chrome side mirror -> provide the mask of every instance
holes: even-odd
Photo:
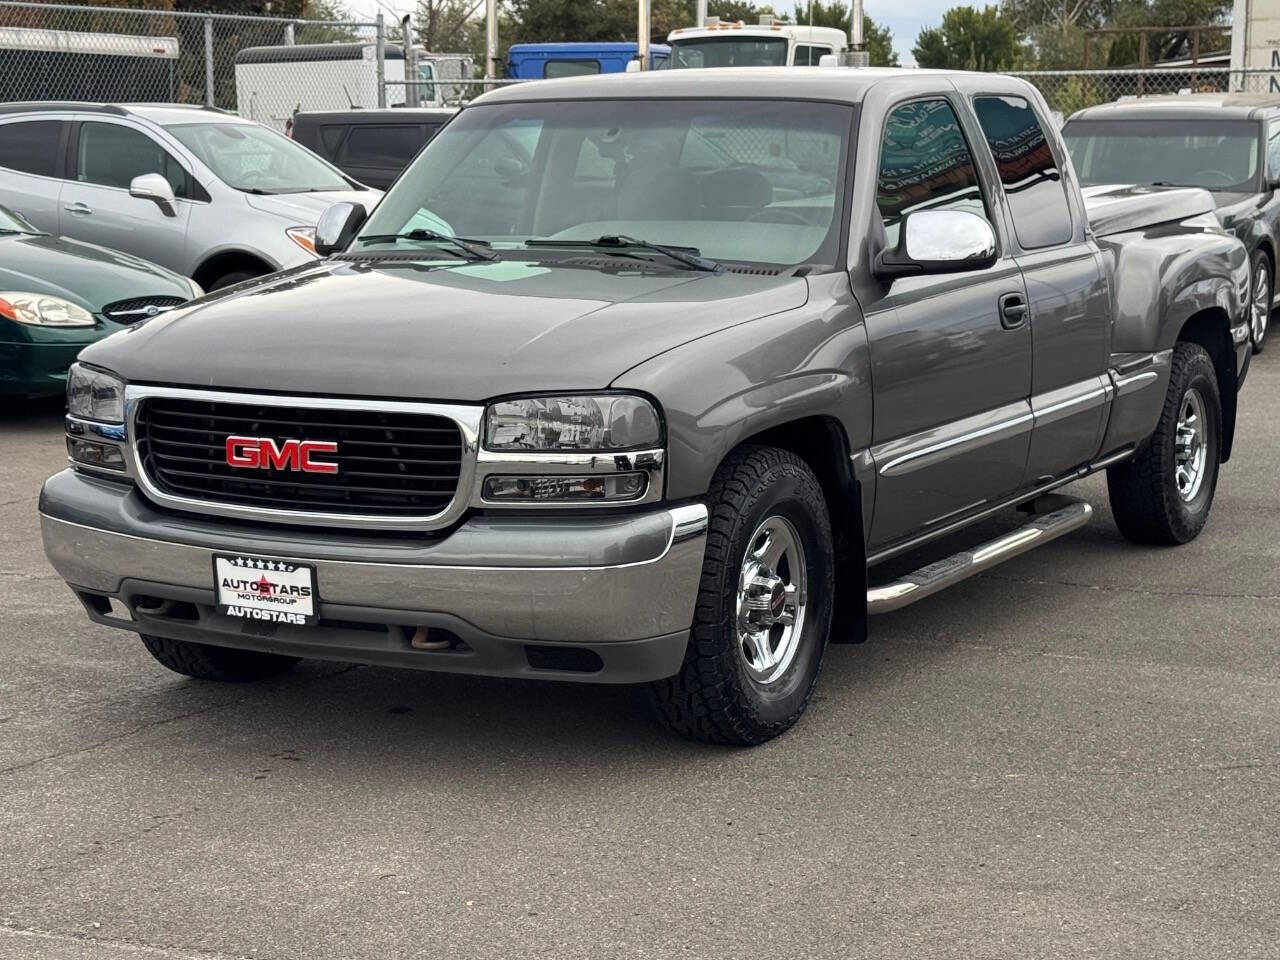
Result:
[[[994,264],[997,258],[996,239],[992,226],[985,218],[969,212],[950,210],[920,210],[906,215],[900,223],[898,244],[894,249],[882,251],[876,258],[874,269],[876,276],[887,279],[900,276],[957,272],[984,269]]]
[[[136,176],[130,183],[129,193],[131,197],[149,200],[157,204],[165,215],[171,217],[177,216],[174,207],[176,198],[171,185],[165,177],[157,173]]]
[[[322,214],[316,226],[314,244],[317,255],[323,258],[345,250],[354,239],[366,220],[368,215],[363,205],[358,203],[340,202],[328,207]]]

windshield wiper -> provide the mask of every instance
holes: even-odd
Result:
[[[402,240],[424,241],[439,244],[449,244],[462,252],[455,254],[466,259],[496,261],[500,259],[498,255],[483,248],[491,245],[486,241],[462,238],[423,228],[416,228],[406,232],[394,234],[382,234],[361,236],[356,239],[364,243],[393,243]]]
[[[723,270],[722,265],[715,261],[701,256],[697,247],[674,247],[624,235],[606,235],[590,240],[535,239],[526,241],[526,247],[586,247],[598,249],[622,251],[640,249],[655,252],[697,270],[708,272],[718,272]]]

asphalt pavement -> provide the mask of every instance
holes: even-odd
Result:
[[[1114,531],[1100,477],[1072,487],[1097,510],[1088,527],[906,610],[874,621],[869,644],[831,647],[811,710],[791,733],[755,750],[716,749],[671,739],[652,722],[642,695],[631,689],[489,680],[312,662],[282,680],[247,686],[204,685],[165,672],[132,635],[91,624],[42,556],[35,508],[40,481],[64,463],[59,404],[4,401],[0,432],[0,960],[329,960],[579,958],[1018,958],[1277,958],[1280,949],[1280,428],[1280,342],[1256,363],[1246,386],[1235,458],[1224,468],[1211,521],[1198,541],[1174,550],[1133,547]]]

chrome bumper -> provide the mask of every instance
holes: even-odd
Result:
[[[361,535],[246,525],[158,511],[133,488],[65,471],[47,480],[40,500],[41,526],[46,553],[55,570],[74,588],[94,620],[144,633],[312,657],[476,673],[541,676],[567,672],[530,668],[525,646],[583,647],[598,654],[604,668],[561,678],[629,682],[669,676],[678,670],[693,616],[704,551],[708,512],[702,503],[610,517],[475,517],[442,539]],[[213,606],[212,555],[225,551],[310,563],[316,567],[320,626],[296,627],[225,618]],[[419,625],[459,636],[472,655],[410,648],[406,634]],[[162,619],[137,608],[140,596],[184,603],[185,618]]]

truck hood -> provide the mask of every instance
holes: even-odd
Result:
[[[1214,198],[1204,189],[1192,187],[1168,187],[1121,185],[1096,185],[1082,188],[1082,192],[1090,225],[1096,236],[1104,236],[1182,220],[1215,211]]]
[[[114,250],[52,236],[23,234],[19,235],[0,235],[0,290],[45,294],[66,299],[96,314],[105,305],[120,300],[154,296],[175,296],[189,299],[193,293],[190,284],[178,275],[146,261]]]
[[[635,365],[683,343],[739,323],[802,306],[808,298],[807,281],[794,277],[676,271],[640,272],[626,261],[609,261],[610,269],[507,260],[493,263],[387,262],[376,263],[324,261],[234,287],[100,341],[82,356],[135,382],[309,394],[478,402],[510,393],[601,389]]]
[[[328,191],[263,195],[247,194],[248,204],[259,210],[276,215],[295,224],[304,225],[314,225],[329,206],[341,202],[361,203],[367,211],[371,211],[382,195],[381,191],[370,189],[361,191]]]

